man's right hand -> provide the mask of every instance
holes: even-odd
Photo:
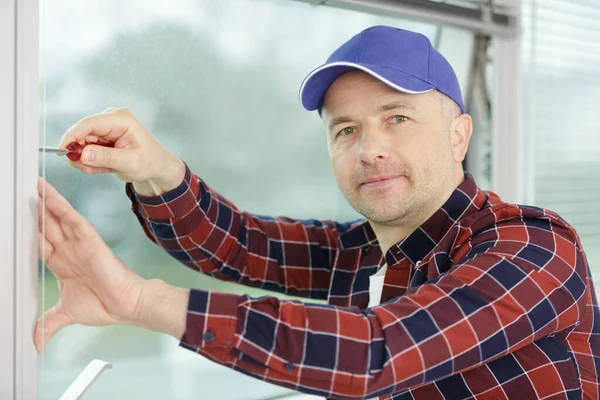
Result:
[[[74,125],[63,135],[59,147],[64,149],[71,142],[76,141],[83,145],[87,143],[79,161],[69,161],[73,166],[88,174],[113,172],[117,177],[125,182],[132,182],[136,191],[140,194],[146,196],[160,195],[178,186],[183,180],[185,172],[185,166],[183,161],[170,152],[137,120],[129,110],[122,108],[116,109],[110,108],[101,113],[85,117]],[[94,143],[106,144],[111,143],[113,147],[94,145]]]

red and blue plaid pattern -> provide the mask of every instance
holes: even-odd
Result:
[[[188,169],[181,185],[160,197],[141,197],[127,184],[132,207],[148,237],[185,265],[224,280],[292,295],[327,300],[328,304],[281,300],[275,297],[254,298],[198,289],[191,290],[186,329],[181,345],[227,367],[280,386],[330,398],[441,399],[599,399],[600,315],[587,261],[576,231],[557,215],[549,210],[503,203],[494,193],[480,191],[469,174],[448,200],[426,223],[383,255],[368,222],[345,223],[259,216],[241,211],[210,188]],[[380,306],[369,308],[369,278],[386,261],[388,267]]]

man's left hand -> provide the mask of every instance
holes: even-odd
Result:
[[[40,178],[39,189],[39,227],[38,240],[40,257],[56,277],[60,294],[60,301],[38,321],[35,332],[35,343],[39,353],[43,350],[50,339],[61,329],[72,324],[81,324],[99,326],[114,324],[130,324],[170,334],[177,337],[183,335],[189,291],[173,287],[156,280],[145,280],[128,268],[112,251],[105,243],[88,220],[79,214],[50,184]]]

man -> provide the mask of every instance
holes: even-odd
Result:
[[[35,339],[40,351],[51,336],[67,324],[131,324],[174,336],[186,348],[243,373],[302,392],[336,398],[435,399],[563,399],[598,398],[599,315],[594,288],[581,244],[574,229],[552,211],[504,203],[496,194],[481,191],[462,166],[472,130],[471,118],[464,111],[459,85],[451,66],[423,35],[378,25],[357,34],[333,53],[326,63],[309,74],[301,86],[301,103],[309,110],[318,110],[324,122],[333,171],[344,197],[367,219],[350,223],[261,217],[240,211],[191,172],[185,163],[167,151],[127,110],[112,110],[82,119],[63,136],[62,148],[72,141],[114,143],[114,148],[89,145],[74,166],[88,173],[113,172],[124,181],[134,210],[147,236],[184,264],[223,279],[308,298],[327,300],[328,305],[279,300],[275,297],[253,298],[198,289],[189,291],[155,280],[144,280],[126,267],[107,247],[92,227],[48,183],[40,182],[40,192],[45,192],[46,228],[39,240],[43,257],[60,282],[61,302],[45,315],[45,332],[38,326]]]

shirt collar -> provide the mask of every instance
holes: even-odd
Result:
[[[416,230],[404,239],[390,248],[386,255],[386,261],[389,266],[405,258],[415,265],[434,249],[455,223],[481,209],[489,197],[478,188],[472,175],[465,173],[465,179],[453,192],[444,205],[439,209],[424,223]],[[377,244],[377,239],[368,221],[362,220],[352,225],[350,229],[340,234],[339,239],[339,245],[341,249],[352,249],[366,247]]]

